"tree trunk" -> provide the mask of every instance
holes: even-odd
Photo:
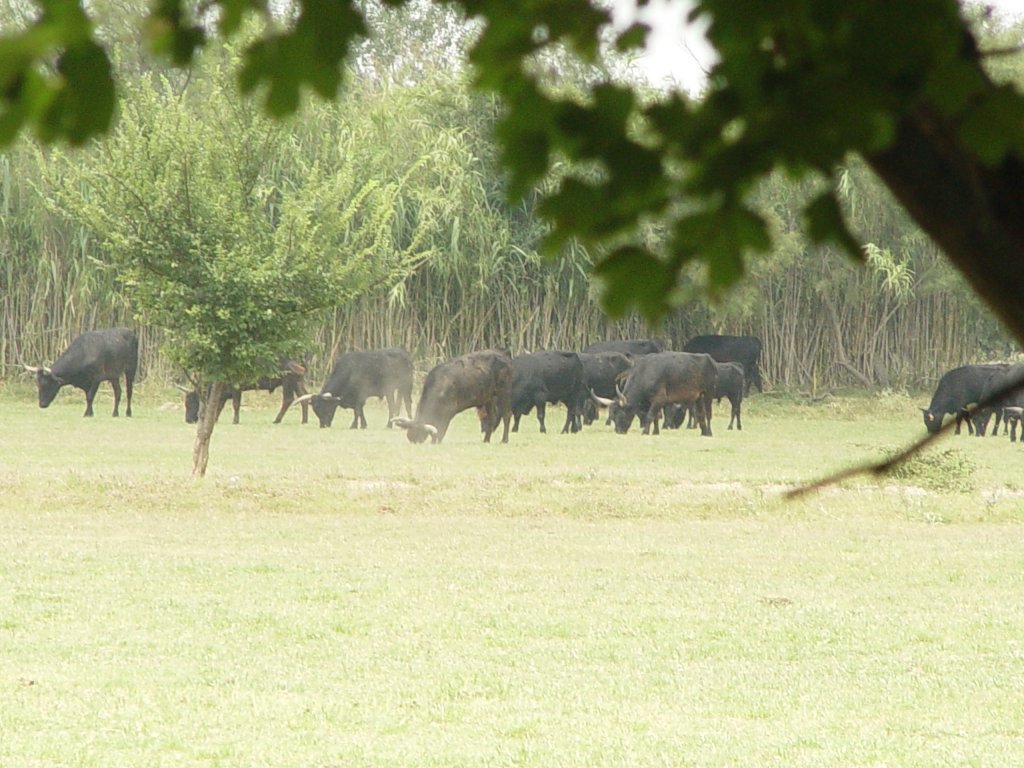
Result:
[[[907,113],[898,123],[894,143],[884,151],[865,158],[915,220],[936,242],[955,266],[1019,341],[1024,344],[1024,194],[1024,166],[1019,155],[1011,151],[996,167],[985,166],[959,143],[956,124],[943,114],[927,105],[919,105]]]
[[[193,455],[193,477],[201,478],[205,477],[209,456],[209,448],[212,436],[220,411],[216,404],[220,402],[225,383],[217,381],[212,384],[208,391],[203,386],[198,389],[201,400],[201,417],[198,423]],[[207,399],[203,402],[204,394]]]

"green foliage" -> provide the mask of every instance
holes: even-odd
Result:
[[[919,452],[908,459],[899,463],[888,472],[887,476],[900,481],[921,486],[937,492],[952,493],[967,493],[976,489],[975,474],[978,468],[975,462],[963,451],[957,448],[947,448]],[[889,458],[896,455],[897,451],[890,451]]]
[[[324,368],[338,347],[403,344],[427,360],[486,344],[526,348],[574,346],[611,335],[658,335],[677,346],[697,332],[753,333],[765,341],[764,368],[772,383],[820,393],[823,388],[855,384],[930,385],[942,368],[968,361],[1007,357],[1008,335],[859,159],[847,156],[829,175],[778,171],[753,182],[742,196],[698,199],[684,188],[709,174],[739,176],[752,153],[749,119],[725,122],[726,105],[646,89],[573,58],[571,34],[558,45],[538,26],[516,86],[537,120],[506,120],[498,94],[472,93],[457,59],[484,24],[461,24],[456,7],[413,2],[396,12],[374,3],[359,3],[376,37],[355,48],[344,96],[336,103],[310,102],[296,121],[268,124],[256,104],[232,98],[234,73],[244,65],[247,41],[265,38],[242,2],[220,7],[239,18],[233,49],[222,55],[215,44],[186,74],[144,59],[136,39],[145,10],[132,1],[98,0],[88,6],[97,37],[110,52],[123,108],[119,132],[135,131],[118,167],[102,146],[75,153],[36,151],[31,142],[10,146],[0,158],[0,354],[8,376],[20,363],[51,359],[79,330],[129,320],[123,271],[105,268],[114,241],[127,250],[140,231],[101,237],[83,218],[58,216],[44,203],[73,193],[101,208],[97,189],[139,176],[145,207],[122,190],[123,211],[154,232],[153,220],[181,241],[178,250],[229,242],[225,258],[259,271],[254,254],[295,252],[306,265],[329,266],[339,291],[326,310],[312,312],[302,338]],[[1000,20],[970,12],[983,50],[1011,50],[1018,33]],[[1019,57],[999,54],[984,61],[1008,95],[1021,86]],[[724,151],[698,163],[662,138],[683,129],[694,146],[720,139]],[[25,8],[9,2],[0,15],[6,40],[35,22]],[[155,125],[164,133],[187,118],[180,131],[210,158],[185,156],[174,141],[157,145]],[[156,337],[142,346],[155,372],[164,377],[169,367],[159,329],[140,329]],[[520,197],[508,200],[501,154],[527,170]],[[170,203],[187,188],[193,216],[217,236],[196,234]],[[866,268],[837,258],[844,223]],[[181,27],[194,26],[208,46],[217,36],[183,4]],[[629,311],[636,307],[667,319],[650,329]],[[269,16],[269,30],[288,29],[289,16]],[[146,175],[151,156],[155,168],[185,166],[174,173]],[[624,319],[612,322],[599,311],[598,299]],[[221,179],[220,200],[201,192]],[[275,306],[273,297],[260,293],[260,305]],[[154,267],[166,258],[152,248]],[[754,257],[744,248],[771,248]],[[503,150],[490,140],[496,126]]]
[[[212,60],[207,78],[179,99],[166,87],[139,82],[127,101],[122,120],[109,140],[82,162],[59,153],[47,169],[59,177],[54,201],[74,220],[100,238],[109,264],[143,321],[164,329],[167,352],[175,364],[205,379],[241,383],[267,371],[282,354],[298,355],[315,314],[361,292],[375,282],[391,280],[411,268],[409,254],[388,240],[397,186],[357,181],[344,166],[329,173],[315,165],[296,163],[287,131],[236,100],[224,87],[226,68]],[[276,171],[289,166],[290,179]]]
[[[79,145],[109,128],[114,108],[114,85],[109,61],[105,52],[94,40],[91,20],[76,0],[50,0],[42,3],[42,11],[31,26],[0,38],[0,146],[9,144],[25,126],[32,126],[44,141],[60,139]]]
[[[995,84],[985,72],[970,24],[984,26],[984,19],[966,20],[954,0],[873,0],[841,4],[736,2],[732,0],[699,0],[691,16],[708,22],[708,37],[721,57],[699,102],[675,93],[646,99],[635,86],[614,85],[603,79],[588,80],[571,94],[548,85],[542,64],[569,53],[586,63],[597,63],[604,49],[628,50],[643,43],[642,26],[631,27],[607,45],[610,12],[585,0],[542,0],[510,6],[497,0],[463,0],[456,4],[482,24],[470,54],[478,87],[501,95],[508,108],[496,129],[514,197],[529,193],[566,159],[571,169],[559,175],[539,210],[552,224],[547,250],[560,253],[574,240],[609,259],[639,258],[654,271],[653,276],[608,265],[603,274],[618,275],[604,293],[606,306],[619,315],[635,304],[651,319],[661,317],[683,296],[691,263],[703,264],[706,284],[715,292],[733,286],[747,271],[747,257],[771,248],[769,222],[751,205],[758,184],[777,168],[796,178],[830,179],[851,151],[875,158],[901,140],[901,125],[927,114],[925,140],[953,166],[1012,167],[1024,150],[1024,103],[1016,84]],[[95,43],[92,21],[75,0],[42,0],[43,13],[0,41],[0,142],[7,143],[28,123],[45,139],[65,138],[77,143],[106,130],[113,110],[113,86],[106,52]],[[218,0],[219,33],[229,38],[245,35],[245,18],[260,15],[269,22],[240,49],[239,85],[244,92],[263,90],[267,112],[278,117],[296,112],[304,89],[334,99],[342,82],[345,61],[368,30],[362,7],[353,0],[300,0],[285,10],[259,0]],[[152,45],[180,64],[189,63],[211,38],[209,20],[185,0],[160,0],[149,13],[145,27]],[[860,254],[831,191],[823,191],[805,206],[809,236],[817,244],[836,242],[849,254]],[[903,198],[928,204],[920,183],[902,176],[888,178],[890,185],[907,184]],[[652,220],[661,223],[665,237],[648,243],[643,231]],[[945,224],[929,222],[934,234]],[[963,267],[970,253],[957,254]]]

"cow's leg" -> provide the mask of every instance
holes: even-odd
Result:
[[[231,398],[233,413],[232,424],[237,426],[240,422],[241,390],[233,394]]]
[[[564,434],[577,431],[575,428],[575,410],[573,401],[569,400],[564,403],[567,409],[566,419],[562,427],[561,433]]]
[[[697,410],[700,423],[701,436],[712,436],[711,424],[712,412],[712,405],[711,398],[706,394],[702,394],[697,401]]]
[[[478,419],[480,423],[480,431],[484,434],[483,442],[489,442],[490,435],[496,427],[496,421],[490,403],[476,408]]]
[[[282,399],[282,404],[278,412],[273,421],[273,424],[279,424],[283,419],[283,417],[287,410],[290,406],[294,399],[284,395]]]
[[[393,390],[386,395],[386,399],[388,407],[388,422],[387,424],[388,428],[392,428],[392,419],[399,415],[400,415],[400,406],[396,400],[395,391]]]
[[[647,412],[645,423],[643,427],[642,434],[647,435],[652,433],[652,425],[654,435],[660,434],[658,421],[661,411],[661,405],[652,405]]]
[[[488,443],[491,441],[491,437],[496,430],[499,422],[499,409],[496,402],[490,401],[480,409],[481,413],[481,427],[484,434],[483,442]]]
[[[297,398],[303,397],[304,395],[308,394],[301,380],[295,382],[292,397]],[[301,403],[302,414],[301,423],[304,424],[308,423],[308,419],[309,401],[304,399]]]
[[[546,402],[542,401],[536,404],[536,409],[537,419],[539,423],[541,433],[546,433],[545,419],[546,413]]]
[[[728,431],[733,429],[733,423],[735,420],[737,430],[741,430],[742,428],[740,420],[740,405],[741,401],[730,398],[731,411],[730,420],[728,427]]]
[[[581,429],[581,413],[582,407],[571,401],[566,403],[567,411],[566,420],[561,431],[563,434],[570,433],[578,433]]]
[[[125,373],[125,380],[126,404],[126,409],[125,413],[126,417],[132,417],[132,405],[131,407],[133,390],[133,374]]]
[[[98,390],[99,382],[90,386],[89,388],[85,390],[86,398],[86,409],[83,415],[86,417],[91,417],[94,415],[93,410],[93,401]]]
[[[502,443],[508,443],[509,437],[509,431],[511,416],[511,412],[507,410],[501,417],[504,423],[504,428],[503,432]]]
[[[116,376],[111,382],[112,387],[114,394],[114,403],[112,415],[114,417],[118,417],[119,413],[119,406],[122,392],[119,380]]]
[[[282,382],[282,403],[278,413],[273,422],[275,424],[279,424],[282,420],[284,415],[296,397],[294,390],[289,384]]]

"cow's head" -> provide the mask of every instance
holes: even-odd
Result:
[[[38,391],[38,400],[40,408],[46,408],[55,398],[60,388],[67,383],[58,376],[54,374],[50,368],[44,367],[25,366],[26,372],[35,373]]]
[[[941,428],[943,413],[933,411],[928,409],[922,408],[923,417],[926,428],[929,433],[936,433]]]
[[[338,407],[342,403],[341,399],[330,393],[319,393],[308,397],[313,410],[317,417],[321,428],[326,428],[332,425],[334,416]]]
[[[614,399],[597,396],[591,388],[589,402],[594,408],[606,406],[609,410],[609,415],[617,433],[622,434],[627,433],[638,410],[637,408],[629,406],[619,383],[617,383],[617,397]]]
[[[423,424],[406,418],[396,417],[388,423],[406,430],[408,440],[412,443],[417,444],[424,443],[429,436],[435,443],[438,433],[437,428],[429,424]]]
[[[620,405],[616,404],[612,413],[612,418],[616,434],[626,434],[629,430],[634,419],[638,412],[638,408],[626,404]]]

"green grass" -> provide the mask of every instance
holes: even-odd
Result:
[[[670,766],[1014,766],[1024,764],[1024,548],[1023,448],[1002,439],[951,438],[940,443],[952,472],[970,476],[951,493],[935,490],[934,469],[876,483],[862,478],[794,503],[780,499],[783,488],[900,447],[924,432],[912,397],[848,397],[814,405],[765,395],[746,402],[743,433],[727,432],[721,408],[710,440],[689,432],[617,436],[602,426],[577,436],[540,435],[531,415],[509,445],[482,445],[471,413],[458,417],[444,444],[412,446],[400,431],[384,430],[384,410],[371,408],[369,430],[349,432],[344,412],[331,430],[299,425],[297,412],[273,427],[274,398],[247,396],[239,427],[223,421],[214,434],[208,478],[198,483],[189,477],[193,431],[183,423],[176,393],[141,388],[134,419],[110,419],[109,389],[89,421],[79,392],[64,391],[49,410],[39,411],[28,388],[7,385],[0,404],[0,766],[11,766]]]

